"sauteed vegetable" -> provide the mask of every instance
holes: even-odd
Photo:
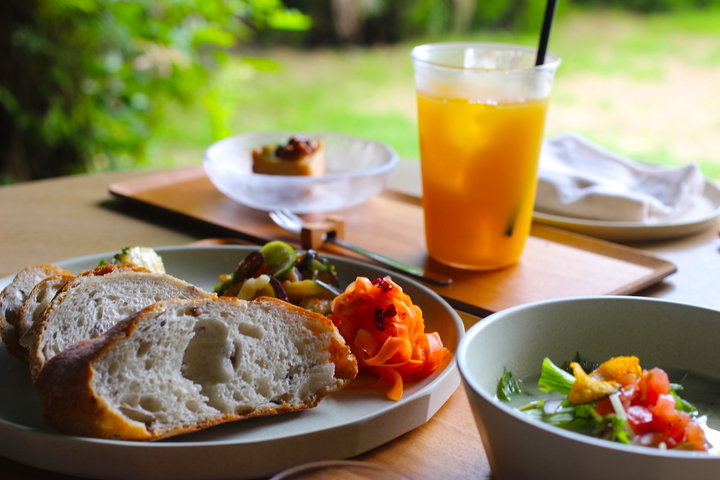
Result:
[[[215,287],[215,292],[223,296],[233,296],[248,300],[261,296],[269,296],[288,301],[304,308],[324,314],[329,314],[332,300],[340,293],[335,266],[312,249],[299,255],[290,245],[280,241],[272,241],[251,253],[240,262],[234,272],[220,276],[221,283]]]

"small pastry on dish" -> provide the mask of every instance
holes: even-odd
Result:
[[[323,175],[325,170],[324,142],[320,140],[314,140],[299,136],[292,136],[285,145],[268,145],[253,149],[252,154],[252,168],[254,173],[272,175],[293,175],[316,176]]]

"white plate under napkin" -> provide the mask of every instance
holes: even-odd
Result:
[[[720,212],[720,192],[717,187],[706,180],[694,164],[676,168],[647,165],[630,160],[608,151],[575,134],[563,134],[546,140],[541,157],[535,212],[534,217],[538,221],[612,240],[640,240],[664,238],[691,234],[715,224]]]

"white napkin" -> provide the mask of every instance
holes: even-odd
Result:
[[[692,164],[677,168],[653,166],[632,161],[608,151],[575,134],[563,134],[544,141],[540,162],[536,209],[541,212],[594,220],[638,222],[644,224],[651,224],[670,220],[690,208],[703,193],[705,181],[697,166]]]

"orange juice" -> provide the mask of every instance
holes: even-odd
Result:
[[[519,259],[529,232],[536,188],[537,169],[547,107],[547,98],[521,102],[485,103],[459,98],[439,98],[418,92],[418,109],[425,223],[427,248],[430,255],[441,262],[464,268],[491,269],[510,265]]]

